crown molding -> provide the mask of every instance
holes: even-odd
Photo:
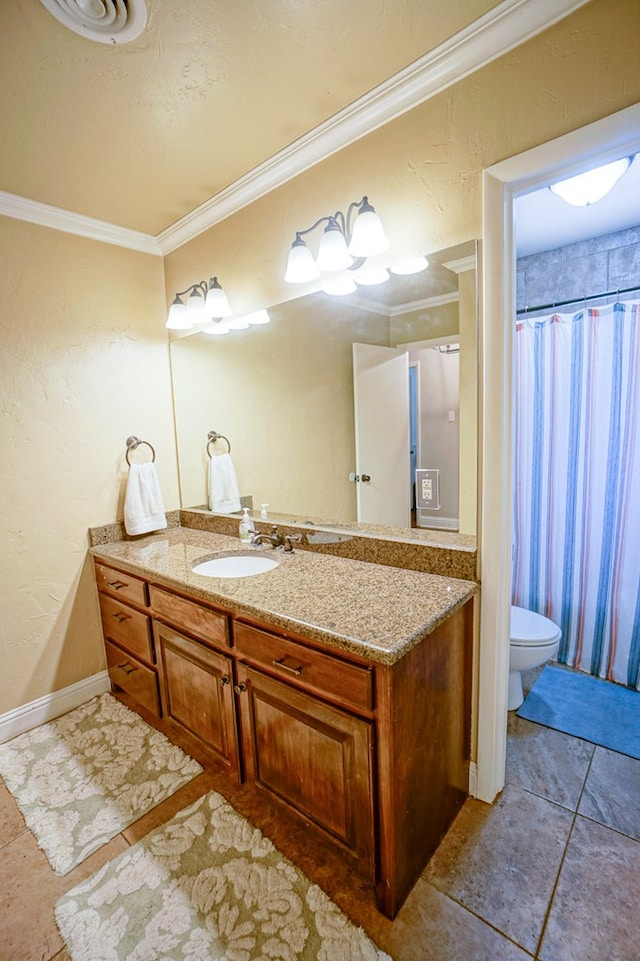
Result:
[[[500,4],[408,67],[398,73],[239,179],[156,236],[163,255],[173,251],[208,229],[321,161],[415,107],[561,20],[586,4],[590,0],[504,0]]]
[[[449,261],[443,262],[442,266],[457,274],[477,269],[477,258],[475,254],[469,256]]]
[[[398,73],[218,193],[156,236],[148,235],[43,203],[0,191],[0,214],[107,243],[159,256],[166,255],[233,214],[328,157],[422,103],[581,8],[591,0],[504,0],[500,4],[408,67]]]
[[[0,215],[6,216],[106,243],[162,257],[162,251],[155,237],[82,215],[0,190]]]

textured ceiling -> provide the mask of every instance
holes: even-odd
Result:
[[[149,23],[139,39],[112,47],[83,38],[60,24],[38,0],[0,0],[0,123],[4,141],[0,157],[0,190],[155,236],[264,161],[498,5],[497,0],[282,0],[147,0]]]

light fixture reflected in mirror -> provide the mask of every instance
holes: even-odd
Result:
[[[429,262],[426,257],[420,256],[410,258],[394,265],[388,269],[395,275],[409,275],[418,273],[428,268]]]
[[[605,197],[629,168],[633,157],[625,157],[554,184],[550,185],[551,192],[562,198],[565,202],[573,206],[587,206],[597,202]]]
[[[213,335],[221,335],[232,331],[247,330],[252,326],[263,325],[269,323],[271,319],[267,309],[261,309],[249,314],[236,318],[232,317],[214,322],[201,332]]]
[[[166,324],[166,328],[174,330],[186,330],[215,318],[225,318],[233,314],[226,295],[215,276],[210,279],[209,284],[204,280],[190,286],[183,291],[177,293],[170,308]],[[188,294],[186,305],[181,298]]]
[[[353,293],[357,290],[357,286],[353,279],[344,273],[341,273],[332,277],[327,277],[324,282],[322,289],[323,292],[332,296],[344,296]]]
[[[304,283],[318,279],[321,274],[360,268],[367,258],[385,252],[389,246],[381,221],[365,195],[361,201],[350,204],[346,215],[341,211],[321,218],[308,228],[297,232],[290,251],[284,280],[289,283]],[[302,237],[314,231],[321,223],[325,225],[315,260]],[[355,210],[357,214],[352,228],[351,220]],[[349,286],[342,282],[334,286]]]

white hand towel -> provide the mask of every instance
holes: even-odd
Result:
[[[209,456],[209,509],[221,513],[233,513],[241,510],[240,496],[234,467],[230,454],[226,453],[218,456]]]
[[[160,490],[159,482],[154,464],[150,462],[139,464],[130,464],[124,508],[124,523],[127,534],[132,535],[146,533],[167,527],[167,523]]]

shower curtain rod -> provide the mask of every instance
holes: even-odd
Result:
[[[563,301],[557,301],[552,303],[522,308],[516,311],[516,315],[519,315],[537,311],[556,308],[573,304],[584,303],[588,301],[640,291],[640,286],[634,286],[622,289],[619,288],[611,291]]]

